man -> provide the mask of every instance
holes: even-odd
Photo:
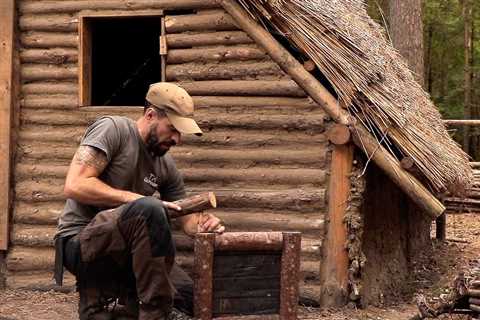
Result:
[[[167,210],[181,210],[171,202],[185,197],[183,180],[176,168],[173,160],[167,153],[170,148],[180,143],[182,134],[203,134],[193,118],[193,101],[186,91],[170,83],[154,83],[147,92],[144,113],[136,122],[124,117],[102,117],[88,128],[72,161],[66,177],[64,192],[68,199],[59,221],[56,239],[56,280],[61,283],[62,264],[76,276],[79,295],[79,320],[94,319],[112,319],[106,307],[119,297],[125,302],[128,312],[141,320],[152,320],[165,319],[171,310],[174,298],[181,308],[191,309],[191,281],[186,274],[174,265],[175,246],[172,238]],[[219,219],[210,214],[194,215],[179,218],[178,223],[186,234],[192,235],[196,232],[223,232],[224,228]],[[159,194],[161,199],[153,197],[154,193]]]

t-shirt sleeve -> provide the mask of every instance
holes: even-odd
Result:
[[[107,158],[108,162],[110,162],[115,154],[118,150],[120,146],[121,140],[120,133],[114,121],[109,117],[102,117],[97,120],[89,127],[87,129],[84,135],[80,144],[82,146],[89,146],[94,147],[104,152]]]
[[[174,160],[168,155],[165,155],[166,159],[167,177],[164,181],[159,187],[159,192],[163,200],[172,202],[186,197],[186,193],[183,178],[181,174],[176,167]]]

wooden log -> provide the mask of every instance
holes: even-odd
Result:
[[[247,211],[247,208],[241,208],[237,210],[228,209],[214,210],[210,212],[221,219],[228,228],[228,231],[253,231],[257,232],[264,231],[299,231],[303,234],[308,234],[312,236],[318,236],[324,229],[324,214],[313,213],[306,215],[293,212],[275,212],[263,211],[258,208]]]
[[[322,133],[324,130],[324,114],[316,114],[311,117],[305,118],[303,114],[291,115],[248,114],[247,112],[233,116],[231,113],[220,112],[216,113],[211,110],[205,109],[196,111],[196,119],[200,126],[204,128],[227,128],[230,130],[241,128],[246,129],[256,129],[261,128],[264,130],[281,129],[287,131],[307,131],[311,134],[316,133]],[[53,113],[49,111],[35,111],[31,110],[21,113],[21,117],[25,124],[46,125],[89,125],[99,117],[103,115],[122,115],[130,118],[136,120],[142,113],[143,108],[135,108],[124,108],[114,112],[107,109],[95,108],[88,110],[85,108],[74,113],[65,111],[56,111]]]
[[[17,290],[21,289],[22,290],[45,291],[54,291],[66,293],[71,293],[75,292],[75,277],[67,272],[64,276],[64,281],[63,286],[56,285],[51,272],[40,271],[40,272],[29,272],[17,272],[8,274],[6,281],[7,288]]]
[[[351,139],[351,134],[349,129],[347,126],[339,124],[333,124],[327,131],[327,135],[330,142],[336,145],[343,145],[348,143]]]
[[[415,167],[415,163],[414,158],[406,156],[408,157],[404,157],[400,162],[401,167],[406,170],[411,172],[412,171],[413,171]]]
[[[192,62],[202,62],[219,61],[217,62],[232,60],[238,61],[257,60],[268,59],[268,55],[262,50],[256,47],[236,46],[221,46],[223,47],[205,48],[179,49],[170,49],[167,54],[167,62],[171,64],[178,64]]]
[[[244,149],[240,150],[218,146],[213,149],[207,149],[201,146],[196,146],[194,140],[189,146],[178,146],[170,151],[179,168],[207,167],[214,163],[218,167],[225,168],[232,167],[242,169],[274,165],[278,168],[285,167],[296,169],[306,166],[312,169],[326,167],[327,145],[320,143],[310,145],[314,148],[297,149],[289,148],[284,145],[280,146],[266,146],[262,149]],[[18,159],[42,159],[55,161],[55,165],[68,165],[76,150],[85,129],[77,131],[65,130],[58,130],[54,133],[44,131],[40,128],[32,132],[22,132],[19,144]],[[31,175],[27,172],[32,170],[20,163],[16,170],[16,177]],[[42,134],[46,135],[43,139],[35,139]],[[65,141],[72,141],[66,145]],[[45,165],[39,163],[40,168]],[[233,147],[239,144],[232,143]]]
[[[347,227],[344,222],[344,218],[347,212],[351,187],[350,178],[353,162],[353,157],[354,149],[352,144],[346,145],[336,145],[333,150],[332,157],[331,177],[329,181],[328,218],[329,222],[327,231],[325,244],[323,252],[325,260],[322,264],[321,277],[321,285],[322,289],[320,299],[322,306],[332,306],[345,304],[347,300],[348,280],[348,266],[349,262],[348,253],[345,247],[347,242],[348,234]]]
[[[274,97],[249,97],[227,96],[194,96],[193,99],[196,107],[214,107],[229,106],[234,107],[238,106],[253,107],[284,106],[297,107],[317,107],[317,104],[307,98]]]
[[[53,271],[54,261],[55,252],[53,248],[48,247],[34,248],[19,246],[13,246],[7,255],[6,264],[8,271],[33,271],[48,270]]]
[[[60,66],[48,65],[30,64],[26,64],[21,66],[20,70],[22,79],[24,81],[52,80],[76,80],[78,76],[77,71],[76,65],[64,65]]]
[[[39,16],[35,14],[27,14],[20,16],[19,20],[19,24],[20,30],[25,31],[40,31],[63,32],[76,32],[78,25],[78,18],[74,16],[67,14],[60,14],[43,15]]]
[[[180,15],[167,15],[165,20],[166,32],[169,33],[178,33],[188,31],[205,31],[210,30],[221,31],[238,30],[238,28],[230,15],[224,12],[214,12],[216,13],[204,14]]]
[[[20,201],[16,201],[13,214],[13,221],[16,223],[25,224],[48,225],[56,225],[58,218],[62,212],[65,204],[64,201],[52,202],[36,203],[32,203]]]
[[[61,0],[59,1],[21,2],[19,6],[20,11],[24,14],[28,13],[37,14],[42,14],[63,13],[67,12],[72,13],[83,10],[126,10],[159,9],[179,10],[184,9],[216,8],[218,5],[215,0],[137,0],[133,1],[115,0],[88,0],[84,1],[70,0]]]
[[[227,232],[223,234],[215,236],[215,251],[281,251],[283,247],[283,236],[281,232]]]
[[[476,169],[480,168],[480,162],[470,162],[470,166],[474,169]]]
[[[293,80],[269,80],[220,80],[216,81],[205,81],[183,82],[176,82],[176,84],[183,88],[192,96],[224,96],[228,95],[241,96],[272,96],[305,97],[305,93]]]
[[[57,94],[55,95],[25,95],[23,99],[20,101],[20,105],[25,108],[52,109],[74,109],[79,107],[77,95],[63,95]]]
[[[20,36],[20,40],[23,47],[30,48],[43,48],[47,49],[52,48],[78,48],[78,36],[73,33],[47,32],[39,32],[33,31],[31,32],[23,32]]]
[[[195,237],[194,290],[194,315],[196,319],[204,320],[208,320],[212,318],[213,292],[213,267],[215,234],[211,233],[205,233],[203,234],[197,234]]]
[[[26,83],[21,86],[21,92],[26,95],[27,94],[43,94],[47,95],[52,94],[78,94],[78,82],[35,82],[33,83]]]
[[[283,249],[281,261],[281,278],[280,285],[281,289],[280,296],[280,307],[279,314],[281,319],[297,319],[297,314],[299,295],[299,286],[300,256],[301,234],[297,232],[296,233],[290,232],[283,232]]]
[[[313,140],[311,134],[303,132],[299,132],[293,131],[289,132],[276,129],[267,129],[253,128],[247,131],[242,129],[228,128],[229,129],[213,128],[208,134],[201,137],[191,137],[187,136],[183,137],[182,145],[186,147],[205,147],[205,146],[224,149],[230,147],[241,148],[248,151],[259,150],[260,153],[263,148],[284,148],[293,150],[300,145],[304,148],[309,147],[306,149],[317,148],[321,155],[326,147],[326,138],[324,134],[316,134]],[[21,143],[29,143],[32,141],[50,143],[50,147],[58,143],[69,141],[73,143],[78,143],[85,131],[85,126],[30,125],[24,124],[18,134]],[[172,153],[181,152],[181,145],[172,150]],[[278,157],[278,153],[274,152],[272,158],[274,159]],[[304,159],[309,159],[306,155]],[[323,167],[323,164],[318,166]]]
[[[304,68],[294,57],[273,38],[273,36],[251,18],[239,4],[232,0],[219,0],[223,7],[233,18],[241,28],[249,34],[252,39],[253,39],[267,51],[273,60],[277,62],[310,96],[314,100],[323,107],[335,122],[346,125],[352,125],[352,120],[348,113],[339,106],[338,102],[318,80],[308,72]],[[408,173],[402,170],[397,160],[374,139],[370,134],[362,125],[357,123],[352,130],[353,135],[358,136],[354,140],[355,144],[369,156],[372,156],[374,161],[390,178],[396,184],[426,213],[433,219],[442,214],[445,208],[418,180]]]
[[[263,315],[253,315],[231,316],[233,315],[215,317],[215,320],[279,320],[281,319],[279,315],[271,314],[267,314]]]
[[[78,56],[78,52],[76,49],[64,48],[54,48],[50,49],[29,49],[20,51],[20,58],[21,62],[26,63],[36,63],[57,64],[72,63],[77,62]]]
[[[448,126],[480,126],[480,120],[443,120],[444,124]]]
[[[286,76],[276,64],[271,62],[244,62],[242,63],[205,64],[199,64],[167,65],[166,73],[167,81],[217,80],[248,79],[259,79],[273,76],[278,78]]]
[[[303,65],[306,71],[310,72],[314,72],[312,71],[316,70],[316,65],[314,61],[312,60],[307,60],[305,61],[304,61]]]
[[[173,49],[178,48],[187,48],[199,46],[226,45],[251,44],[255,42],[243,31],[225,31],[221,32],[214,32],[187,34],[169,34],[166,36],[167,42],[168,47]]]
[[[15,26],[16,20],[15,1],[11,0],[5,0],[0,2],[0,46],[1,50],[0,59],[0,169],[0,191],[2,196],[0,198],[0,251],[8,249],[9,237],[9,221],[11,198],[11,162],[13,158],[11,152],[13,151],[12,142],[12,135],[14,131],[12,128],[16,103],[16,99],[17,77],[14,76],[16,63],[15,54],[15,44],[16,30]]]
[[[207,192],[176,201],[174,203],[181,207],[182,211],[169,210],[169,215],[171,218],[175,218],[193,213],[200,212],[217,207],[217,203],[215,195],[213,192]]]

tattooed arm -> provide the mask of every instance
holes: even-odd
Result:
[[[80,146],[77,150],[71,163],[67,175],[64,190],[66,197],[74,199],[82,203],[99,206],[111,207],[120,205],[140,198],[142,195],[131,192],[113,188],[101,181],[98,177],[104,170],[108,163],[106,156],[102,151],[96,148],[88,146]]]

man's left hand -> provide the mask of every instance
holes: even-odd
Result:
[[[212,214],[206,213],[199,213],[197,232],[212,232],[221,234],[225,231],[225,227],[220,219]]]

